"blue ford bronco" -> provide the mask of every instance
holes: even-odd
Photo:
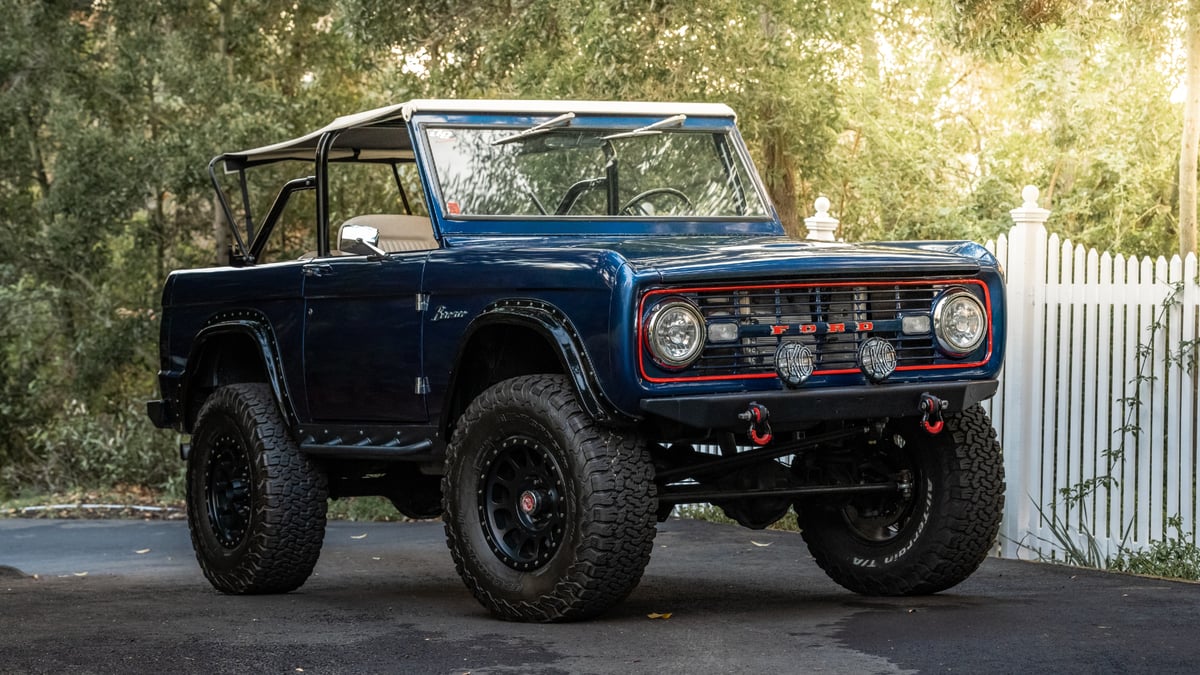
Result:
[[[344,117],[301,138],[215,157],[208,169],[232,237],[230,265],[171,273],[162,293],[160,397],[147,405],[154,424],[185,434],[188,520],[199,565],[217,590],[238,594],[287,592],[303,585],[320,556],[329,498],[381,494],[414,519],[441,516],[456,569],[474,596],[497,617],[525,622],[592,618],[618,603],[636,587],[651,554],[656,527],[677,504],[711,503],[748,528],[764,528],[794,510],[812,556],[834,581],[860,594],[930,594],[958,584],[975,570],[994,544],[1003,504],[1003,454],[981,402],[995,393],[1004,350],[1004,291],[1001,268],[984,248],[968,241],[855,244],[789,240],[752,164],[730,108],[715,104],[416,100]],[[283,187],[253,209],[261,186]]]

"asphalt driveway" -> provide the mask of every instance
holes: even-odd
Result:
[[[883,599],[852,595],[829,581],[811,560],[798,534],[676,520],[660,524],[653,561],[630,599],[597,621],[563,625],[527,625],[495,621],[475,602],[455,575],[439,523],[374,524],[331,523],[317,572],[301,590],[283,596],[229,597],[212,591],[194,563],[185,524],[177,522],[0,520],[0,672],[153,672],[660,673],[1129,672],[1197,672],[1200,668],[1200,586],[990,558],[976,575],[948,593],[923,598]]]

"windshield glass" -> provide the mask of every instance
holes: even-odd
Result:
[[[512,129],[468,127],[437,127],[426,131],[445,211],[450,217],[469,216],[676,218],[738,218],[767,216],[767,211],[727,133],[670,130],[630,133],[630,129],[547,129],[518,138]]]

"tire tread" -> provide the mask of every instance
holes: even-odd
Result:
[[[469,405],[447,450],[447,470],[443,480],[446,538],[459,575],[477,600],[501,619],[542,622],[579,620],[593,617],[623,600],[637,585],[653,549],[657,503],[652,464],[642,439],[623,435],[595,424],[580,407],[566,378],[559,375],[534,375],[512,378],[491,387]],[[467,539],[454,515],[453,494],[463,479],[459,472],[470,466],[463,456],[470,450],[464,447],[470,429],[489,415],[515,402],[536,407],[559,422],[569,440],[568,446],[581,454],[582,464],[579,529],[581,534],[572,563],[550,592],[534,599],[516,601],[498,596],[470,567]]]
[[[201,409],[196,425],[197,432],[223,416],[230,418],[244,430],[249,430],[251,445],[247,450],[256,466],[255,494],[252,498],[252,526],[246,535],[252,539],[232,569],[224,569],[205,552],[210,543],[203,540],[204,515],[199,511],[205,507],[193,494],[193,471],[204,470],[189,461],[188,519],[192,542],[202,571],[215,588],[228,594],[268,594],[288,592],[302,586],[311,574],[319,557],[325,533],[328,490],[326,476],[314,462],[302,454],[289,432],[279,412],[270,386],[261,382],[223,386],[212,394]]]
[[[867,595],[892,596],[922,595],[936,593],[954,586],[966,579],[979,567],[995,543],[1003,510],[1005,485],[1001,449],[991,422],[984,410],[976,404],[960,414],[947,416],[945,430],[953,441],[940,447],[929,447],[927,451],[949,453],[943,466],[947,468],[940,480],[947,480],[942,492],[945,499],[937,523],[931,522],[905,563],[882,569],[862,568],[829,550],[822,532],[804,528],[803,535],[816,562],[834,581],[850,590]]]

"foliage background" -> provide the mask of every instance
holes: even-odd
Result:
[[[217,152],[281,140],[323,125],[336,115],[416,97],[604,98],[721,101],[731,104],[782,217],[796,237],[816,195],[830,196],[845,239],[990,238],[1006,230],[1022,184],[1040,185],[1054,231],[1088,245],[1135,254],[1169,254],[1176,240],[1176,181],[1184,3],[1165,0],[714,0],[698,3],[663,0],[432,0],[421,3],[364,0],[0,0],[0,290],[0,498],[26,491],[127,483],[177,491],[180,473],[172,435],[151,429],[142,402],[155,396],[159,287],[170,269],[214,264],[224,240],[203,169]]]

